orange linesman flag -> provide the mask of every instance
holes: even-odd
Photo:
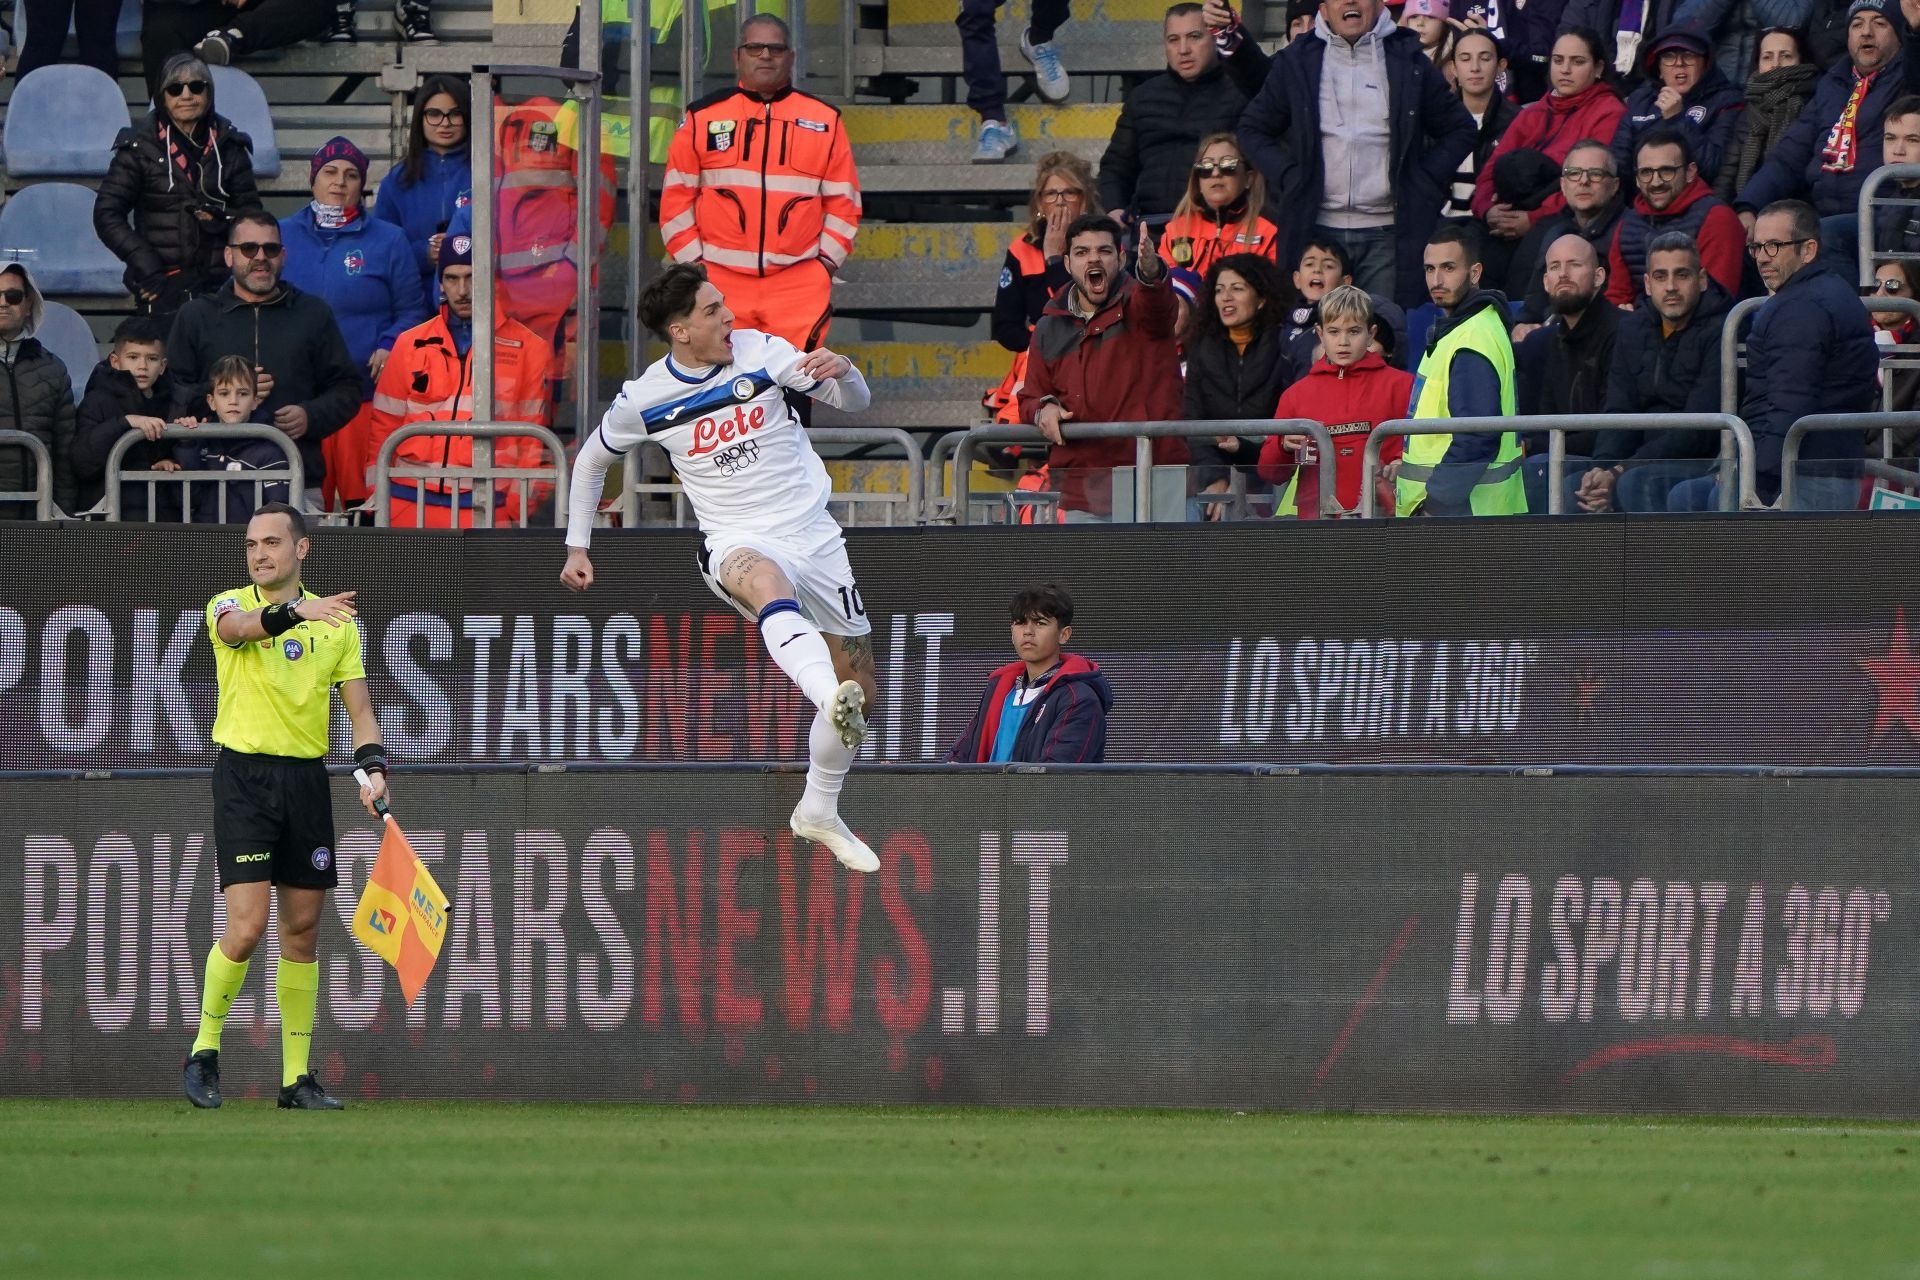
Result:
[[[450,904],[391,816],[387,816],[379,855],[356,911],[353,927],[354,936],[395,968],[409,1008],[423,989],[440,952],[445,936]]]

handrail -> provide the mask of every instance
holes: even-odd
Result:
[[[894,444],[902,449],[908,472],[906,504],[909,523],[919,524],[925,513],[924,481],[925,461],[918,441],[905,429],[881,427],[821,427],[807,428],[809,441],[832,444],[875,445]],[[642,492],[639,469],[635,464],[644,449],[657,449],[671,461],[671,455],[656,441],[648,439],[632,452],[622,479],[619,506],[623,525],[631,529],[639,524],[639,498]],[[857,499],[859,495],[836,493],[829,495],[829,502]],[[647,492],[670,492],[649,484]]]
[[[1748,298],[1736,303],[1727,314],[1722,332],[1721,345],[1721,409],[1723,413],[1737,414],[1739,410],[1739,372],[1744,367],[1740,355],[1739,327],[1741,321],[1767,303],[1771,298]],[[1920,299],[1896,298],[1875,294],[1861,299],[1864,308],[1869,312],[1897,312],[1920,320]],[[1920,176],[1920,166],[1894,166],[1902,169],[1912,167]]]
[[[0,502],[34,501],[36,509],[35,520],[45,521],[53,519],[52,474],[51,455],[45,443],[29,432],[8,429],[0,431],[0,446],[23,446],[34,456],[36,481],[34,489],[0,493]]]
[[[1791,425],[1783,441],[1781,461],[1781,485],[1777,508],[1784,511],[1792,509],[1795,472],[1802,441],[1807,434],[1854,430],[1862,433],[1920,427],[1920,411],[1850,414],[1814,414],[1800,418]]]
[[[1879,167],[1868,175],[1862,185],[1858,202],[1858,249],[1860,276],[1859,283],[1865,288],[1873,283],[1874,262],[1879,255],[1874,250],[1874,228],[1873,203],[1880,187],[1891,181],[1907,180],[1920,181],[1920,164],[1892,164]]]
[[[304,490],[304,467],[296,443],[278,428],[252,423],[229,424],[209,423],[191,427],[166,425],[159,439],[257,439],[275,443],[288,461],[283,469],[241,472],[188,470],[122,472],[121,467],[125,454],[134,444],[147,438],[140,430],[130,430],[116,440],[108,456],[105,475],[108,522],[121,521],[122,484],[130,479],[147,483],[149,517],[153,513],[156,488],[162,482],[180,484],[184,519],[192,517],[188,501],[192,484],[253,483],[257,497],[263,484],[286,483],[291,506],[300,507]],[[226,489],[219,489],[219,522],[226,521]]]
[[[1336,452],[1332,437],[1324,424],[1304,419],[1230,419],[1199,422],[1183,420],[1173,421],[1063,424],[1062,431],[1065,440],[1135,439],[1135,523],[1148,523],[1151,512],[1152,455],[1151,440],[1164,437],[1197,438],[1224,435],[1263,437],[1304,434],[1313,438],[1326,461],[1318,468],[1321,513],[1326,516],[1347,515],[1335,496],[1334,460]],[[975,446],[982,443],[1048,443],[1037,427],[1023,424],[990,424],[967,429],[954,448],[953,504],[956,524],[969,524],[970,474]]]
[[[1388,438],[1420,435],[1549,433],[1548,514],[1561,514],[1566,433],[1593,430],[1598,425],[1607,429],[1665,432],[1715,430],[1733,435],[1738,463],[1740,510],[1759,507],[1755,492],[1755,457],[1753,439],[1745,423],[1731,414],[1621,414],[1617,415],[1552,415],[1415,420],[1403,419],[1381,423],[1369,434],[1363,457],[1361,516],[1374,518],[1374,484],[1379,471],[1381,447]]]
[[[389,527],[392,479],[486,480],[490,483],[473,486],[476,527],[494,528],[494,481],[537,483],[552,477],[554,485],[553,523],[556,528],[564,526],[568,504],[568,466],[564,445],[553,431],[537,424],[423,421],[402,425],[383,441],[374,464],[375,526]],[[476,439],[474,464],[467,466],[392,466],[398,444],[420,436],[470,436]],[[490,441],[508,437],[537,438],[554,459],[554,465],[528,468],[493,465]],[[532,504],[524,487],[519,507],[522,528]],[[424,504],[415,490],[416,519],[424,521]]]
[[[1741,322],[1768,302],[1770,297],[1741,299],[1731,307],[1724,320],[1721,337],[1721,383],[1720,408],[1722,413],[1737,414],[1740,406],[1740,334]]]

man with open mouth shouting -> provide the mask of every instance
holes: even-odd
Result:
[[[1182,416],[1182,382],[1175,342],[1179,303],[1149,228],[1142,225],[1135,272],[1130,276],[1123,271],[1120,226],[1102,215],[1083,215],[1068,228],[1066,258],[1069,283],[1053,296],[1035,329],[1029,351],[1028,375],[1020,393],[1021,420],[1034,423],[1052,444],[1048,465],[1050,478],[1060,491],[1067,523],[1108,521],[1113,513],[1113,468],[1134,463],[1134,439],[1068,440],[1065,424],[1175,420]],[[1156,441],[1155,462],[1186,462],[1186,448],[1180,440]]]

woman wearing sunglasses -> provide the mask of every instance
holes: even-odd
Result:
[[[470,88],[464,80],[448,75],[427,76],[413,97],[407,153],[381,181],[371,216],[402,229],[412,250],[425,296],[433,297],[438,251],[457,209],[469,203],[472,179],[470,155]]]
[[[223,251],[233,217],[262,208],[252,168],[251,139],[215,111],[211,73],[205,63],[191,53],[179,53],[165,63],[157,106],[136,126],[119,134],[108,171],[100,184],[94,212],[94,226],[103,243],[126,264],[125,281],[139,308],[167,323],[189,297],[216,289],[227,276]]]
[[[1246,160],[1233,133],[1217,133],[1202,140],[1188,178],[1186,192],[1160,235],[1161,250],[1172,265],[1204,275],[1218,258],[1248,252],[1276,262],[1279,236],[1276,226],[1264,216],[1265,182],[1259,171]]]

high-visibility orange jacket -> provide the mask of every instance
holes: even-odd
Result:
[[[737,87],[692,103],[671,141],[661,199],[661,229],[667,254],[679,262],[703,262],[743,273],[766,275],[817,257],[835,271],[850,254],[860,218],[861,200],[852,148],[836,108],[791,86],[765,102]]]
[[[367,461],[371,468],[387,438],[401,426],[424,421],[471,421],[473,417],[472,351],[462,357],[456,347],[444,307],[433,319],[403,333],[395,343],[375,388]],[[552,349],[531,330],[496,308],[493,376],[495,421],[548,424],[547,386]],[[424,523],[432,527],[471,526],[472,491],[459,492],[451,479],[394,479],[391,524],[410,527],[417,523],[412,503],[422,500],[429,509]],[[421,435],[404,440],[396,447],[393,465],[469,468],[473,465],[473,437],[466,435]],[[548,462],[538,438],[513,436],[493,440],[495,466],[530,468]],[[497,482],[496,521],[518,520],[522,485]],[[551,484],[532,485],[536,498],[551,490]]]

